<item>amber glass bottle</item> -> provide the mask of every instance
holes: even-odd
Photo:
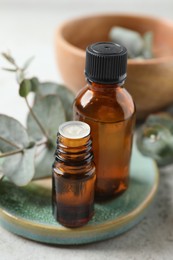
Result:
[[[126,190],[128,186],[129,174],[129,166],[131,153],[133,132],[135,120],[135,106],[131,96],[123,86],[126,78],[127,56],[127,51],[124,47],[114,43],[104,42],[93,44],[87,47],[86,54],[86,64],[85,73],[87,81],[87,85],[82,89],[76,98],[74,104],[74,116],[75,120],[83,121],[89,124],[91,128],[91,133],[93,144],[94,159],[96,167],[96,174],[97,178],[96,183],[96,197],[104,199],[118,195]]]
[[[52,192],[53,213],[56,220],[60,222],[63,225],[69,227],[77,227],[86,224],[90,220],[94,213],[94,188],[96,176],[95,175],[95,167],[93,161],[92,142],[90,138],[90,127],[86,123],[73,121],[70,121],[63,124],[59,127],[59,132],[57,140],[57,149],[55,155],[55,161],[53,165]]]

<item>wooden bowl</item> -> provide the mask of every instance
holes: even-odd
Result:
[[[116,15],[104,15],[92,16],[71,20],[64,23],[57,29],[56,36],[56,54],[59,70],[66,85],[75,92],[79,91],[85,84],[84,68],[85,64],[85,50],[88,44],[100,41],[109,41],[108,34],[111,27],[116,25],[138,31],[139,33],[143,34],[147,31],[152,31],[154,34],[154,42],[153,46],[154,58],[147,60],[128,60],[128,76],[125,86],[134,98],[137,109],[137,118],[143,118],[152,112],[155,112],[169,105],[173,102],[173,22],[167,20],[141,16],[114,14]]]

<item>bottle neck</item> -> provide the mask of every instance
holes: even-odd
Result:
[[[58,134],[57,143],[57,148],[55,154],[55,161],[61,163],[66,166],[69,167],[74,168],[78,167],[80,169],[87,165],[91,163],[93,159],[92,142],[90,138],[90,135],[86,137],[79,139],[72,139],[64,138],[63,136],[59,135]]]
[[[121,87],[123,87],[123,86],[125,82],[126,81],[119,82],[121,83],[116,83],[112,84],[108,83],[102,84],[104,83],[99,83],[90,81],[87,77],[86,80],[88,84],[88,86],[92,89],[98,91],[96,90],[100,91],[104,91],[106,89],[108,90],[109,88],[109,90]]]

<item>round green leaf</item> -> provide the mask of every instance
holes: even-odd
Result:
[[[66,121],[65,112],[61,101],[58,95],[48,95],[44,97],[40,99],[39,100],[38,98],[33,107],[33,111],[37,117],[39,121],[45,130],[50,139],[55,143],[56,141],[56,137],[59,125],[64,122]],[[44,135],[40,128],[32,116],[30,112],[27,119],[27,126],[29,135],[35,140],[39,140],[43,139]]]
[[[23,148],[28,147],[29,143],[30,143],[28,135],[26,130],[22,125],[22,124],[15,119],[11,117],[1,114],[0,115],[0,137],[9,141],[9,142],[14,144],[20,148]],[[16,150],[16,147],[5,142],[0,138],[0,149],[2,153],[14,150]]]
[[[20,150],[18,149],[23,149],[23,151],[13,155],[7,157],[1,158],[1,170],[3,174],[8,177],[11,181],[17,185],[22,186],[27,184],[30,182],[34,175],[35,170],[34,167],[35,144],[30,142],[28,135],[25,128],[16,120],[12,118],[5,115],[0,115],[0,149],[1,153],[7,153],[13,151]]]
[[[30,79],[31,85],[31,90],[32,92],[36,92],[38,88],[39,84],[39,81],[37,77],[34,77]]]
[[[128,54],[129,58],[133,58],[140,55],[142,52],[144,46],[144,42],[142,36],[136,31],[132,30],[122,27],[121,27],[116,26],[112,27],[109,33],[109,37],[111,40],[112,41],[122,45],[126,47],[128,51]]]
[[[149,59],[153,58],[153,52],[152,54],[153,44],[153,32],[151,31],[149,31],[145,33],[143,37],[144,41],[143,55],[145,59]]]
[[[140,152],[144,155],[152,158],[157,161],[157,163],[161,166],[169,164],[173,162],[173,137],[171,133],[167,128],[162,125],[144,125],[142,128],[138,129],[137,138],[137,146]]]
[[[9,180],[18,186],[24,186],[28,184],[33,178],[35,171],[34,159],[35,155],[35,146],[32,147],[28,149],[24,149],[24,152],[11,156],[8,157],[3,164],[3,172],[6,177],[8,177]]]
[[[146,124],[151,126],[152,125],[158,125],[163,126],[170,130],[170,131],[173,135],[173,117],[168,113],[163,112],[161,113],[155,114],[151,114],[151,115],[147,117]]]
[[[25,75],[23,71],[21,70],[17,70],[16,73],[16,79],[19,85],[21,84],[21,83],[24,79]]]
[[[24,79],[20,84],[19,93],[21,97],[26,97],[29,93],[30,92],[32,87],[31,82],[31,80],[29,79]]]
[[[15,61],[14,58],[9,54],[11,53],[3,53],[5,52],[1,53],[4,58],[13,65],[15,65]]]
[[[60,98],[63,104],[64,110],[65,108],[66,118],[68,120],[72,120],[72,105],[75,97],[73,93],[67,88],[65,86],[61,85],[51,82],[47,82],[43,83],[40,83],[37,90],[35,100],[49,94],[57,94]]]
[[[30,57],[25,63],[23,66],[23,70],[26,70],[29,66],[32,61],[33,61],[34,57]]]
[[[45,149],[39,156],[36,161],[35,172],[34,179],[42,178],[47,177],[52,175],[52,166],[54,159],[55,147],[50,148],[52,149]]]
[[[72,120],[73,116],[73,109],[72,107],[75,96],[74,95],[70,90],[65,87],[61,85],[57,85],[57,93],[60,97],[60,99],[61,99],[66,112],[67,121],[70,120]]]

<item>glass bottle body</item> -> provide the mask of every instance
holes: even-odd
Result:
[[[52,194],[53,212],[55,219],[65,226],[70,227],[78,227],[83,225],[87,223],[92,217],[94,213],[94,188],[96,176],[95,175],[95,166],[92,160],[93,158],[91,147],[91,141],[89,137],[83,138],[86,139],[81,141],[77,140],[70,140],[63,138],[59,136],[60,141],[58,141],[56,157],[55,161],[53,165],[52,188]]]
[[[97,178],[96,183],[96,197],[104,199],[118,195],[127,189],[129,177],[129,168],[132,144],[134,124],[135,124],[135,108],[134,103],[129,93],[122,86],[114,84],[115,85],[109,85],[93,83],[88,83],[84,89],[79,93],[74,103],[74,119],[77,120],[83,121],[89,124],[91,128],[91,134],[93,142],[94,161],[96,166],[96,174]]]

